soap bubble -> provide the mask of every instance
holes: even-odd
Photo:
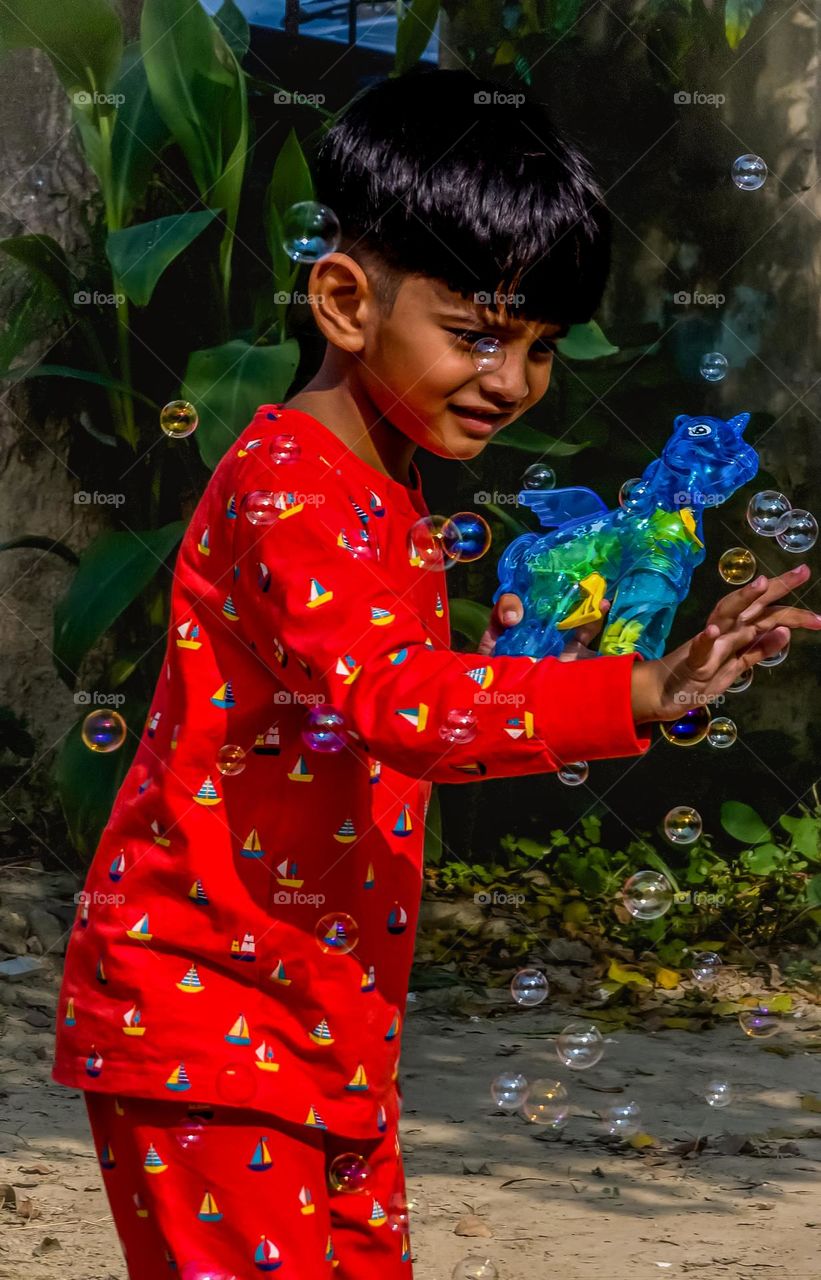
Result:
[[[236,744],[223,744],[218,751],[216,761],[217,767],[220,773],[225,776],[234,776],[243,772],[246,766],[246,753],[242,747]]]
[[[733,694],[741,693],[747,690],[753,682],[753,669],[752,667],[741,673],[727,688],[725,692]]]
[[[784,647],[770,657],[761,659],[756,665],[767,668],[774,668],[784,662],[788,656],[790,648],[789,640]]]
[[[548,995],[549,985],[545,976],[541,971],[531,968],[526,968],[519,971],[512,979],[510,989],[513,997],[517,1004],[524,1007],[534,1007],[542,1003]]]
[[[272,524],[278,519],[282,508],[278,504],[282,499],[283,495],[270,491],[253,491],[245,495],[241,502],[241,509],[250,523],[256,526],[262,526]]]
[[[184,400],[175,400],[165,404],[160,413],[160,425],[163,432],[170,438],[184,438],[192,434],[196,429],[199,421],[197,411],[193,404]]]
[[[518,1110],[526,1098],[529,1086],[526,1077],[522,1074],[510,1071],[501,1073],[491,1082],[490,1091],[492,1100],[499,1109],[506,1112],[512,1112]]]
[[[239,1280],[235,1273],[226,1271],[220,1267],[203,1261],[190,1261],[182,1265],[180,1272],[181,1280]]]
[[[773,490],[766,490],[753,495],[748,502],[747,511],[747,522],[754,532],[767,537],[774,537],[784,525],[792,509],[789,498],[781,492]]]
[[[567,786],[577,786],[582,784],[587,780],[589,773],[589,767],[586,761],[576,761],[562,764],[561,768],[557,771],[557,776],[560,782]]]
[[[619,505],[627,511],[636,510],[642,506],[650,491],[649,486],[640,476],[626,480],[621,486],[618,497]]]
[[[359,939],[359,928],[354,918],[345,912],[323,914],[315,926],[315,936],[318,944],[323,953],[347,954],[355,949]]]
[[[531,1122],[541,1124],[557,1130],[566,1125],[569,1114],[569,1104],[567,1091],[559,1081],[547,1079],[539,1079],[532,1084],[521,1107],[521,1113]]]
[[[107,753],[119,749],[125,741],[127,730],[126,722],[118,712],[100,709],[87,713],[82,723],[81,736],[83,743],[91,750],[98,753]]]
[[[240,1105],[247,1103],[253,1098],[257,1090],[257,1078],[251,1068],[243,1063],[235,1062],[221,1067],[216,1076],[216,1090],[221,1099],[227,1104]]]
[[[700,984],[707,984],[715,980],[722,965],[721,959],[717,953],[708,951],[693,953],[690,968],[693,980]]]
[[[301,732],[302,739],[308,747],[316,751],[326,753],[335,753],[340,751],[347,745],[348,737],[342,713],[328,704],[322,704],[311,708],[306,715],[304,726]]]
[[[792,553],[801,554],[811,549],[816,543],[818,536],[818,524],[815,518],[809,511],[802,509],[792,509],[777,530],[775,536],[775,540],[781,549]]]
[[[468,512],[458,512],[451,517],[451,523],[457,531],[458,542],[453,555],[462,563],[472,563],[483,557],[491,546],[492,535],[489,523],[479,514]]]
[[[673,745],[690,746],[700,743],[708,734],[711,722],[711,714],[709,708],[705,705],[700,705],[688,711],[676,721],[668,722],[660,722],[660,729],[663,736]]]
[[[760,1039],[769,1038],[780,1031],[782,1025],[780,1019],[772,1013],[766,1006],[761,1005],[756,1008],[741,1011],[738,1016],[739,1024],[746,1035],[750,1038]]]
[[[306,263],[313,263],[336,250],[340,241],[340,227],[337,217],[331,209],[314,201],[302,201],[293,205],[285,212],[282,222],[282,245],[291,260]]]
[[[498,1280],[498,1271],[495,1265],[489,1258],[467,1257],[456,1264],[452,1274],[451,1280]]]
[[[725,716],[717,716],[711,722],[707,737],[708,745],[718,749],[722,749],[732,746],[737,738],[737,729],[735,723],[729,718]]]
[[[491,337],[481,337],[472,344],[471,351],[473,362],[478,372],[485,373],[501,368],[506,358],[506,353],[500,339]]]
[[[746,547],[733,547],[723,553],[718,562],[718,571],[723,580],[732,585],[743,585],[752,580],[756,570],[756,558]]]
[[[725,1080],[714,1079],[708,1082],[705,1087],[705,1101],[713,1108],[720,1109],[730,1104],[733,1100],[733,1089],[731,1084]]]
[[[702,834],[702,821],[700,815],[692,806],[685,805],[675,807],[668,812],[664,820],[664,834],[673,844],[690,844],[696,841]]]
[[[763,186],[769,173],[766,163],[760,156],[751,153],[747,153],[736,158],[732,165],[731,174],[734,183],[740,190],[758,190]]]
[[[301,446],[293,434],[277,434],[270,443],[269,453],[273,462],[278,465],[298,461],[301,455]]]
[[[629,1138],[640,1131],[641,1123],[641,1114],[639,1105],[633,1101],[615,1104],[607,1108],[602,1117],[608,1132],[612,1136],[623,1138]]]
[[[557,1055],[564,1065],[574,1070],[584,1070],[596,1065],[602,1058],[604,1051],[604,1040],[596,1025],[579,1022],[570,1022],[559,1035],[556,1042]]]
[[[437,515],[430,515],[417,520],[410,529],[408,537],[408,552],[411,563],[423,568],[434,569],[448,569],[459,561],[460,534],[458,526],[448,517]]]
[[[329,1166],[328,1173],[328,1182],[333,1191],[351,1194],[362,1192],[367,1189],[368,1180],[373,1176],[371,1168],[363,1156],[357,1153],[347,1152],[336,1156]]]
[[[521,488],[528,490],[550,490],[554,488],[556,483],[556,474],[550,466],[542,462],[535,462],[528,467],[523,474],[521,481]]]
[[[713,383],[723,380],[727,373],[728,363],[726,356],[719,352],[714,351],[704,354],[700,363],[700,374],[706,380]]]
[[[649,870],[641,870],[628,878],[621,891],[624,906],[633,917],[640,920],[653,920],[663,915],[669,910],[673,900],[673,891],[669,880],[661,873]]]
[[[472,741],[478,734],[477,717],[471,709],[455,709],[447,712],[446,721],[439,728],[439,735],[442,740],[451,744],[466,744]]]

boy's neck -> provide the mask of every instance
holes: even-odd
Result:
[[[410,463],[417,444],[391,424],[364,395],[343,381],[332,381],[320,370],[304,389],[285,402],[287,407],[303,411],[318,419],[342,441],[352,453],[385,475],[405,486],[411,485]]]

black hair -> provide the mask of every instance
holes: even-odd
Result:
[[[590,165],[573,141],[554,126],[544,107],[527,96],[461,69],[419,69],[371,85],[354,97],[325,133],[313,165],[317,200],[334,210],[341,227],[340,249],[361,262],[381,302],[390,310],[403,277],[409,273],[435,278],[466,299],[479,294],[504,295],[508,312],[535,322],[564,324],[587,323],[600,303],[610,266],[611,220]]]

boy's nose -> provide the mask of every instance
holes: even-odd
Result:
[[[508,351],[504,362],[499,368],[480,374],[482,388],[488,393],[499,397],[497,408],[511,410],[528,396],[530,390],[527,373],[527,360],[522,356],[517,357],[512,351]]]

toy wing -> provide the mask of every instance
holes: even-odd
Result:
[[[595,492],[585,487],[569,487],[553,490],[524,490],[518,494],[518,503],[531,508],[538,517],[543,528],[550,528],[607,510],[606,505]]]

